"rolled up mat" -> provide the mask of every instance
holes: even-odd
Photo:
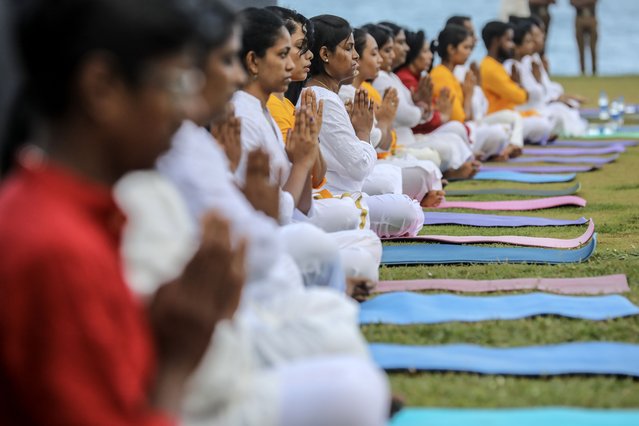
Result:
[[[544,407],[539,408],[478,409],[460,408],[404,408],[392,420],[390,426],[529,426],[554,425],[569,426],[639,426],[639,410],[620,409],[619,410]]]
[[[529,174],[507,170],[501,170],[498,168],[494,168],[491,170],[487,170],[488,166],[484,165],[480,171],[472,178],[475,180],[483,180],[508,181],[526,183],[555,183],[572,181],[576,177],[576,173],[564,174],[545,174],[547,175]]]
[[[450,322],[476,322],[492,320],[510,320],[526,318],[541,315],[555,315],[570,318],[598,321],[635,315],[639,314],[639,308],[631,303],[627,298],[617,295],[595,296],[570,296],[539,293],[499,296],[465,296],[446,294],[426,295],[408,292],[394,292],[380,295],[360,304],[359,322],[363,325],[376,324],[408,325],[415,324],[434,324]]]
[[[534,148],[523,148],[523,155],[557,155],[564,156],[587,155],[601,155],[622,153],[625,151],[625,147],[620,144],[611,144],[606,147],[580,148],[577,147],[573,148],[552,147]]]
[[[577,193],[581,188],[581,183],[577,183],[572,186],[556,190],[535,190],[511,188],[492,188],[468,190],[460,190],[446,189],[446,196],[461,196],[484,195],[513,195],[549,197],[554,196],[572,195]]]
[[[458,236],[436,235],[420,235],[413,237],[402,237],[383,239],[383,241],[407,241],[438,242],[456,244],[496,243],[520,246],[552,248],[570,249],[579,247],[589,241],[593,235],[595,230],[595,226],[594,222],[591,218],[587,229],[581,236],[571,239],[545,238],[541,237],[515,236],[508,236],[504,235],[496,236]]]
[[[493,374],[527,376],[539,376],[573,374],[621,375],[639,377],[639,345],[634,344],[610,342],[579,342],[550,345],[504,348],[484,347],[475,345],[455,344],[432,346],[414,346],[391,344],[373,344],[369,345],[374,360],[382,368],[388,370],[416,370],[469,372],[483,374]]]
[[[630,147],[639,145],[639,141],[635,140],[607,140],[595,141],[573,140],[558,140],[548,145],[554,147],[590,147],[594,148],[599,147],[607,147],[614,144],[621,145],[626,147]]]
[[[428,211],[424,213],[424,225],[446,225],[450,224],[481,227],[506,227],[545,226],[561,226],[582,225],[586,223],[587,219],[583,217],[575,220],[566,220],[545,218],[521,216],[510,216],[481,214],[440,212]]]
[[[452,264],[469,263],[474,264],[497,263],[561,264],[582,262],[588,259],[596,248],[596,232],[588,244],[578,249],[572,250],[565,250],[522,247],[489,247],[442,244],[411,244],[384,246],[381,264],[386,265],[444,264]]]
[[[373,291],[377,293],[383,293],[399,291],[445,290],[463,292],[493,292],[502,291],[535,290],[566,294],[612,294],[630,291],[626,276],[622,274],[605,276],[576,278],[556,278],[552,279],[538,278],[527,278],[496,280],[468,280],[446,279],[409,280],[387,281],[380,281]]]
[[[558,197],[551,197],[523,200],[495,201],[442,201],[436,209],[461,208],[481,210],[510,211],[522,211],[546,209],[555,207],[572,205],[582,207],[586,206],[586,200],[577,196],[562,196]]]
[[[525,156],[514,158],[508,161],[508,163],[535,163],[540,162],[566,164],[587,164],[602,165],[611,163],[615,161],[619,158],[619,154],[605,157],[579,156]]]
[[[508,164],[501,166],[482,165],[481,171],[508,171],[524,173],[543,173],[545,174],[550,173],[554,174],[561,173],[565,173],[588,172],[597,170],[600,168],[595,165],[573,165],[551,166],[523,166],[512,164],[513,165]]]

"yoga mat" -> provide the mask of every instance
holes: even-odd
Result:
[[[455,344],[432,346],[414,346],[390,344],[370,344],[370,348],[373,358],[380,367],[387,370],[421,370],[470,372],[482,374],[495,374],[529,376],[540,376],[570,374],[589,374],[622,375],[639,377],[639,345],[634,344],[610,342],[580,342],[551,345],[504,348],[483,347],[475,345]]]
[[[441,225],[450,224],[481,227],[513,227],[536,226],[559,226],[582,225],[588,221],[584,217],[574,220],[566,220],[545,218],[521,216],[510,216],[481,214],[440,212],[428,211],[424,213],[424,225]]]
[[[446,294],[426,295],[408,292],[394,292],[380,295],[360,304],[359,322],[363,325],[376,324],[408,325],[415,324],[434,324],[452,322],[476,322],[492,320],[513,320],[542,315],[553,315],[570,318],[597,321],[630,316],[639,314],[639,308],[624,297],[617,295],[595,296],[570,296],[539,293],[499,296],[465,296]]]
[[[639,410],[630,410],[626,409],[616,410],[549,407],[538,408],[492,409],[444,408],[403,408],[392,420],[390,426],[531,426],[626,426],[639,426]]]
[[[602,165],[611,163],[615,161],[619,158],[619,154],[605,157],[577,156],[573,157],[563,156],[527,156],[519,157],[508,160],[508,163],[535,163],[540,162],[566,164],[585,164],[587,163],[597,165]]]
[[[610,140],[594,141],[572,140],[558,140],[548,145],[548,146],[565,147],[607,147],[614,144],[617,145],[621,145],[626,147],[630,147],[639,145],[639,141],[633,140]]]
[[[536,148],[523,148],[523,155],[560,155],[564,156],[585,155],[601,155],[623,153],[625,149],[624,145],[611,144],[606,147],[584,148],[566,148],[560,147],[556,148],[552,147]]]
[[[587,172],[599,169],[596,165],[575,165],[553,166],[526,166],[512,165],[498,166],[482,165],[481,170],[484,171],[508,171],[526,173],[564,173]]]
[[[571,239],[545,238],[541,237],[513,236],[499,235],[501,236],[458,236],[436,235],[420,235],[413,237],[400,237],[383,239],[383,241],[409,241],[436,242],[456,244],[495,243],[508,244],[518,246],[571,249],[579,247],[588,242],[594,234],[595,228],[594,222],[591,218],[587,229],[581,236]]]
[[[574,250],[565,250],[522,247],[510,247],[506,248],[440,244],[411,244],[388,246],[383,247],[382,259],[381,263],[385,265],[438,264],[449,264],[470,263],[474,264],[493,263],[515,263],[548,264],[577,263],[587,260],[596,248],[596,232],[589,243],[581,248]]]
[[[555,183],[572,181],[577,175],[573,173],[569,174],[547,174],[542,176],[535,174],[529,174],[495,168],[488,170],[485,168],[490,167],[484,165],[480,171],[472,178],[475,180],[484,180],[507,181],[526,183]]]
[[[617,132],[607,135],[608,134],[594,135],[587,135],[579,137],[578,139],[589,140],[622,139],[630,138],[633,139],[639,139],[639,131],[621,131]]]
[[[577,278],[556,278],[552,279],[538,278],[527,278],[496,280],[468,280],[446,279],[409,280],[387,281],[380,281],[373,291],[377,293],[383,293],[399,291],[445,290],[463,292],[491,292],[502,291],[535,290],[566,294],[609,294],[626,292],[630,290],[628,285],[626,276],[622,274],[605,276]]]
[[[446,196],[461,196],[484,195],[511,195],[534,196],[559,196],[576,194],[581,188],[581,184],[576,182],[573,186],[556,190],[535,190],[511,188],[494,188],[462,190],[456,190],[446,189]]]
[[[558,197],[551,197],[535,199],[521,200],[499,201],[442,201],[437,209],[457,208],[461,208],[481,210],[516,211],[538,210],[562,206],[573,205],[581,207],[586,207],[586,200],[577,196],[562,196]]]

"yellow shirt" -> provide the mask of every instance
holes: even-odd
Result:
[[[464,105],[464,96],[461,83],[457,80],[452,72],[446,67],[440,64],[431,71],[430,75],[433,86],[433,93],[435,98],[439,97],[442,89],[447,88],[450,90],[450,96],[453,100],[452,105],[451,120],[459,121],[463,123],[466,121],[466,117],[463,105]]]
[[[361,89],[365,89],[368,93],[370,101],[371,100],[375,103],[377,107],[381,106],[382,102],[382,97],[380,93],[373,87],[371,83],[364,81],[360,86]],[[388,151],[379,153],[378,151],[377,156],[378,159],[385,159],[392,155],[396,152],[397,142],[397,138],[396,133],[393,129],[390,136],[392,136],[391,145]]]
[[[508,73],[504,68],[503,65],[493,58],[488,56],[480,63],[480,71],[482,88],[489,103],[488,114],[498,111],[506,109],[512,110],[518,105],[524,104],[527,99],[527,92],[522,88],[512,81]]]

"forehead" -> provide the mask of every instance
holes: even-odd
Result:
[[[279,49],[287,46],[290,45],[291,41],[291,37],[287,29],[283,26],[282,26],[278,32],[277,36],[273,45],[273,48]]]
[[[353,44],[354,42],[354,37],[352,32],[338,44],[343,45]]]
[[[503,40],[509,40],[513,39],[514,35],[514,32],[512,28],[509,28],[504,34],[501,38]]]
[[[375,39],[372,35],[368,34],[366,36],[366,46],[370,48],[376,48],[378,47],[377,43]]]
[[[406,41],[406,36],[404,31],[403,29],[398,32],[399,33],[395,36],[395,40],[399,42],[403,42]]]

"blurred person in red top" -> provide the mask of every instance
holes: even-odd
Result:
[[[28,113],[29,123],[3,141],[3,171],[7,176],[0,189],[0,309],[0,424],[40,425],[172,425],[179,410],[186,381],[201,359],[217,322],[234,315],[243,285],[243,244],[232,250],[228,224],[212,213],[205,220],[201,246],[179,279],[160,288],[146,313],[130,293],[123,279],[119,247],[124,217],[112,198],[111,187],[127,171],[152,167],[157,156],[169,147],[171,136],[193,103],[202,78],[192,66],[189,51],[194,35],[196,11],[171,0],[61,0],[56,2],[37,0],[15,4],[16,47],[24,74],[23,112]]]

